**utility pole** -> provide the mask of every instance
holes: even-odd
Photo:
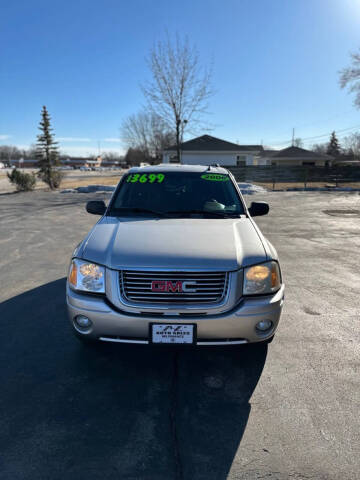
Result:
[[[295,131],[295,128],[293,128],[292,131],[292,146],[294,146]]]

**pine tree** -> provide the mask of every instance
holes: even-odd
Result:
[[[39,169],[38,175],[52,190],[59,187],[62,179],[62,173],[54,168],[59,165],[58,143],[54,139],[53,129],[51,127],[50,116],[45,106],[43,106],[41,114],[41,120],[39,124],[39,130],[42,132],[37,136],[36,151],[36,156]]]
[[[340,146],[334,130],[331,135],[329,143],[327,147],[326,153],[331,156],[336,157],[340,155]]]

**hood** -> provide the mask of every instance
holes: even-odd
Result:
[[[183,269],[231,271],[266,260],[266,254],[260,237],[249,218],[223,219],[176,218],[172,219],[164,218],[125,218],[103,217],[93,228],[79,249],[78,256],[90,261],[101,264],[113,269],[137,269],[154,268],[179,270]]]

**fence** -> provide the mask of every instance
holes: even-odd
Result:
[[[305,189],[310,184],[314,183],[336,187],[349,183],[360,182],[360,166],[344,166],[326,167],[304,166],[249,166],[245,167],[228,167],[238,182],[251,183],[260,183],[272,184],[274,190],[277,184],[284,183],[294,183],[303,184]]]

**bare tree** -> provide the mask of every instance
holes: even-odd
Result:
[[[0,160],[10,165],[12,161],[22,159],[30,159],[34,160],[36,156],[36,146],[32,145],[27,149],[19,149],[18,147],[11,145],[4,145],[0,147]]]
[[[360,132],[355,132],[343,138],[342,140],[346,154],[351,155],[359,159],[360,155]]]
[[[145,157],[144,152],[138,149],[130,147],[127,152],[124,158],[125,163],[128,165],[140,165],[141,162],[146,162],[147,158]]]
[[[139,113],[131,115],[126,119],[123,122],[121,126],[121,137],[124,143],[130,148],[136,149],[141,151],[147,159],[150,155],[150,146],[151,138],[150,140],[151,133],[150,129],[151,122],[150,115],[144,112],[139,112]]]
[[[103,162],[104,160],[107,161],[116,162],[120,163],[123,159],[124,157],[117,152],[113,151],[109,151],[104,153],[101,155]]]
[[[159,116],[163,121],[175,134],[177,153],[178,159],[180,159],[180,146],[185,130],[197,125],[199,127],[207,110],[207,101],[213,93],[210,84],[212,71],[201,68],[196,48],[190,45],[186,37],[183,41],[177,34],[173,43],[168,34],[165,40],[156,44],[151,51],[148,59],[148,63],[153,79],[148,83],[142,86],[142,90],[152,112]]]
[[[24,158],[31,159],[35,159],[36,157],[37,148],[35,144],[31,144],[29,148],[28,149],[24,151]]]
[[[294,142],[294,146],[296,147],[300,147],[299,148],[303,147],[303,142],[301,138],[299,137],[297,138],[295,138],[293,144]]]
[[[146,159],[146,161],[159,160],[161,157],[163,149],[175,143],[175,136],[169,129],[161,117],[154,113],[153,112],[149,113],[143,111],[130,116],[123,121],[121,128],[121,137],[125,144],[130,148],[141,151]]]
[[[10,145],[2,145],[4,146],[0,146],[0,161],[3,161],[10,165],[12,161],[13,160],[17,160],[21,158],[22,157],[22,153],[20,149],[19,150],[16,146]]]
[[[312,151],[320,154],[324,154],[325,155],[327,151],[328,145],[325,143],[321,144],[314,144],[311,149]]]
[[[360,108],[360,52],[351,54],[352,66],[346,68],[340,71],[340,84],[341,88],[348,87],[349,92],[355,93],[355,98],[354,103],[357,108]]]

